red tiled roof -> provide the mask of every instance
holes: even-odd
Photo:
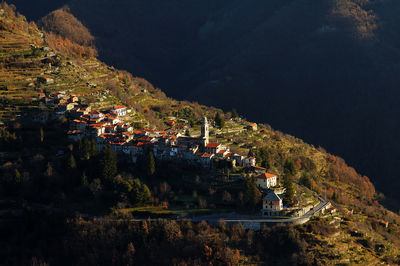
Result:
[[[141,130],[134,130],[133,133],[136,134],[142,134],[145,132]]]
[[[116,105],[118,106],[114,106],[113,109],[113,110],[117,110],[126,108],[127,107],[120,105]]]
[[[276,175],[269,173],[264,173],[266,174],[262,174],[256,177],[258,179],[267,179],[271,178],[276,177]]]
[[[204,154],[200,157],[204,158],[208,158],[212,157],[212,154],[204,153],[206,154]]]
[[[216,148],[221,145],[218,143],[208,143],[206,146],[206,148]]]

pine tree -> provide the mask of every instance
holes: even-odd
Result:
[[[130,198],[132,203],[135,204],[143,203],[148,202],[151,198],[151,193],[147,185],[143,184],[139,179],[134,179],[132,183],[132,189],[130,193]]]
[[[256,154],[257,160],[261,161],[260,162],[260,166],[265,168],[268,169],[270,168],[270,160],[268,151],[266,147],[259,149],[257,156]]]
[[[306,173],[303,173],[303,174],[300,179],[301,180],[299,180],[301,184],[310,189],[312,189],[312,183],[310,175]]]
[[[293,180],[291,176],[289,175],[285,175],[284,178],[284,186],[285,190],[284,195],[284,200],[285,204],[292,204],[294,199],[294,192],[295,194]]]
[[[109,185],[111,185],[114,178],[117,174],[118,169],[117,168],[117,160],[116,155],[110,146],[106,146],[102,151],[99,162],[99,167],[101,180],[106,182]]]
[[[148,177],[149,176],[153,176],[155,173],[156,168],[154,155],[152,151],[150,150],[148,154],[147,163],[147,169],[146,169]]]
[[[285,162],[284,167],[284,171],[286,175],[295,176],[297,171],[296,168],[296,166],[292,159],[287,159]]]
[[[141,202],[144,203],[148,202],[151,198],[151,194],[150,190],[146,184],[142,184],[140,192],[141,194]]]
[[[217,112],[214,121],[215,119],[216,126],[221,129],[222,128],[223,128],[225,124],[225,120],[223,116],[218,112]]]
[[[71,169],[76,169],[77,167],[76,161],[73,155],[71,153],[68,159],[68,162],[67,163],[68,169],[73,170]]]
[[[256,208],[259,202],[260,198],[260,193],[256,185],[256,182],[254,178],[252,177],[247,176],[245,179],[245,189],[244,198],[246,203],[252,208]]]
[[[79,149],[81,157],[81,159],[85,160],[89,160],[91,156],[91,144],[90,140],[86,137],[85,136],[79,144]]]
[[[90,150],[91,157],[96,157],[98,154],[97,144],[95,140],[92,140]]]

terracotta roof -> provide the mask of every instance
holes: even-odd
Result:
[[[120,105],[116,105],[118,106],[114,106],[113,109],[113,110],[117,110],[126,108],[127,107]]]
[[[262,174],[256,177],[258,179],[269,179],[275,177],[276,177],[276,175],[269,173],[264,173],[266,174]]]
[[[204,153],[206,154],[204,154],[200,157],[205,158],[210,158],[214,155],[212,154]]]
[[[208,143],[206,146],[206,148],[216,148],[221,145],[218,143]]]

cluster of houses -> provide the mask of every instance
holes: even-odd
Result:
[[[126,107],[121,105],[113,106],[110,110],[103,112],[92,110],[90,106],[80,104],[79,99],[76,95],[66,93],[62,91],[48,95],[41,93],[38,96],[39,100],[43,102],[48,106],[52,106],[54,110],[53,114],[45,113],[40,114],[38,120],[46,120],[51,115],[57,118],[64,117],[69,118],[69,125],[68,138],[76,142],[86,136],[91,139],[95,139],[99,150],[102,150],[104,146],[108,145],[116,152],[128,155],[135,164],[136,160],[148,150],[153,150],[155,158],[161,160],[182,161],[207,167],[211,167],[216,159],[231,161],[233,165],[246,167],[255,166],[256,158],[243,156],[235,153],[232,153],[228,147],[219,143],[214,143],[209,141],[209,125],[206,117],[203,120],[201,132],[201,136],[195,137],[186,136],[174,129],[164,130],[153,130],[146,128],[135,130],[130,124],[123,121],[123,117],[126,116],[128,111]]]

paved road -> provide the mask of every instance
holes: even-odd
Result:
[[[166,218],[169,220],[189,220],[194,222],[198,222],[205,221],[209,223],[217,223],[222,220],[228,223],[234,224],[235,223],[241,223],[250,227],[254,227],[250,225],[253,225],[257,224],[260,229],[262,224],[278,224],[280,223],[301,224],[305,223],[310,220],[310,218],[327,206],[329,202],[319,198],[320,202],[317,206],[308,212],[304,215],[300,217],[286,218],[277,219],[269,218],[264,218],[257,216],[241,216],[237,214],[233,213],[217,214],[192,217]],[[147,221],[156,221],[160,218],[142,218],[124,219],[120,219],[98,218],[98,220],[111,221],[119,222],[128,221],[134,222]],[[95,217],[89,217],[92,218],[97,218]]]

